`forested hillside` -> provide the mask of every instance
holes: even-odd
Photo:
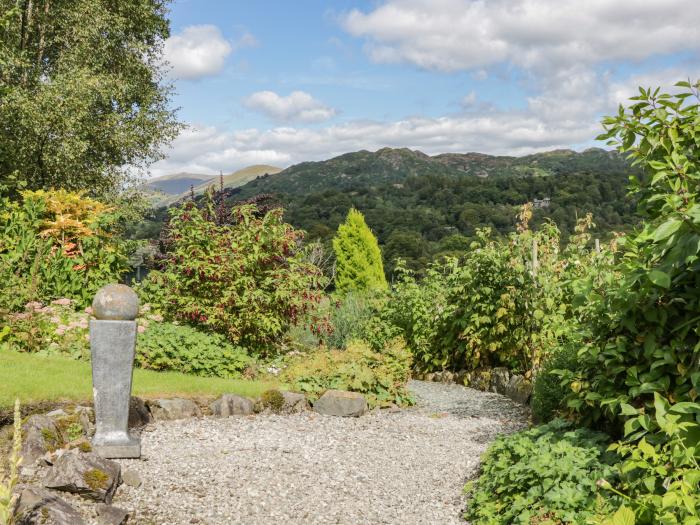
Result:
[[[366,151],[350,153],[322,162],[307,162],[293,166],[277,174],[259,177],[244,186],[226,191],[229,202],[241,201],[263,195],[269,203],[284,206],[286,221],[308,232],[307,239],[328,242],[352,206],[362,211],[381,244],[388,273],[393,270],[396,257],[406,258],[409,267],[420,270],[437,256],[464,251],[478,228],[488,227],[501,234],[513,231],[518,207],[527,202],[535,202],[535,225],[551,218],[562,230],[565,238],[573,229],[577,218],[591,211],[597,226],[596,235],[604,238],[612,231],[627,230],[636,220],[634,201],[625,198],[627,182],[634,170],[616,153],[594,148],[578,154],[567,149],[521,157],[499,157],[481,154],[444,154],[431,157],[420,152],[385,148],[374,153]],[[143,237],[156,236],[166,210],[158,210],[154,220],[141,225],[135,236]]]

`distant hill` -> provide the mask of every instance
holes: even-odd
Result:
[[[178,173],[162,176],[151,179],[143,185],[145,188],[154,192],[170,195],[177,195],[189,190],[193,186],[198,186],[210,180],[214,180],[214,176],[208,175],[182,172]]]
[[[558,150],[520,157],[487,155],[478,153],[450,153],[431,156],[413,150],[384,148],[375,152],[360,151],[317,162],[305,162],[274,173],[269,169],[259,170],[243,185],[229,188],[225,194],[229,205],[264,194],[266,205],[276,202],[285,208],[285,220],[307,232],[306,240],[319,240],[330,250],[330,240],[349,209],[354,206],[365,214],[367,222],[379,239],[387,272],[391,276],[397,257],[406,260],[409,267],[421,272],[436,256],[465,253],[479,228],[489,228],[496,234],[506,234],[514,229],[519,208],[526,202],[535,202],[533,226],[538,227],[548,220],[554,221],[562,232],[564,239],[573,232],[577,218],[591,212],[597,227],[593,234],[604,239],[614,231],[629,230],[638,220],[635,202],[627,196],[628,177],[642,174],[617,153],[595,148],[581,152]],[[167,214],[165,209],[155,210],[153,219],[140,225],[133,235],[138,238],[156,237]],[[236,178],[235,183],[240,183],[247,175]]]
[[[220,176],[200,175],[181,173],[157,178],[150,181],[147,185],[148,189],[160,191],[158,198],[153,199],[154,207],[169,206],[189,196],[193,188],[196,195],[202,194],[209,186],[220,187]],[[283,169],[270,165],[252,165],[223,176],[224,188],[236,188],[245,184],[260,176],[279,173]],[[178,192],[164,191],[163,187],[181,188]],[[184,187],[181,183],[188,182]]]

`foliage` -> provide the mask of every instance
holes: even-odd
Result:
[[[89,191],[93,194],[104,195],[118,187],[126,177],[124,166],[142,166],[161,156],[160,147],[174,137],[179,128],[168,105],[170,87],[163,82],[162,55],[163,42],[169,35],[166,0],[148,0],[140,2],[105,2],[97,0],[0,0],[0,123],[0,180],[10,181],[14,189],[45,189],[50,187]]]
[[[283,394],[279,390],[275,389],[270,389],[262,393],[260,397],[260,404],[263,409],[268,409],[274,413],[279,413],[282,409],[284,405],[285,400]]]
[[[681,82],[675,95],[642,89],[629,108],[620,107],[618,115],[604,119],[605,133],[599,137],[629,157],[644,170],[644,178],[632,181],[645,221],[642,228],[623,242],[624,255],[614,275],[610,275],[604,291],[590,296],[584,320],[585,343],[578,353],[580,365],[576,371],[561,373],[571,390],[567,404],[582,423],[604,426],[625,438],[617,448],[625,458],[621,489],[626,495],[639,523],[698,523],[697,512],[700,474],[697,467],[698,419],[698,390],[700,383],[700,208],[698,197],[700,178],[698,152],[700,113],[698,104],[700,84]]]
[[[111,233],[118,216],[108,207],[79,193],[40,190],[35,192],[23,192],[21,201],[1,200],[0,226],[0,310],[16,311],[30,301],[50,301],[64,296],[85,307],[91,302],[95,292],[104,285],[118,280],[127,267],[124,245]]]
[[[292,389],[305,393],[312,400],[316,399],[329,389],[346,390],[362,393],[367,399],[370,406],[386,406],[392,403],[403,405],[412,404],[412,400],[406,386],[410,377],[411,355],[400,338],[391,341],[380,351],[373,351],[367,343],[360,341],[351,341],[345,350],[331,350],[321,347],[307,354],[290,356],[287,361],[287,366],[280,375],[281,380],[290,385]]]
[[[244,349],[231,345],[224,336],[204,332],[189,326],[170,323],[150,323],[143,333],[137,337],[136,365],[144,369],[176,371],[197,376],[231,378],[238,378],[251,361]]]
[[[388,287],[384,273],[381,252],[376,238],[367,225],[362,214],[351,208],[344,223],[339,226],[337,233],[333,240],[333,247],[336,258],[336,268],[335,285],[337,290],[342,293],[351,291],[360,292],[388,289]]]
[[[0,522],[4,525],[12,525],[14,522],[13,516],[17,495],[13,493],[15,487],[19,480],[19,468],[22,460],[20,453],[22,445],[20,404],[18,399],[15,401],[14,412],[13,444],[11,453],[7,460],[9,464],[9,472],[5,470],[6,467],[4,461],[0,461]]]
[[[141,294],[161,309],[166,316],[195,325],[206,327],[224,335],[234,344],[243,346],[258,354],[269,354],[276,339],[321,300],[320,290],[326,282],[318,268],[305,262],[299,245],[303,234],[283,222],[281,209],[274,209],[263,214],[253,205],[236,206],[232,211],[217,212],[215,203],[209,198],[202,210],[190,202],[173,210],[167,235],[162,244],[164,251],[161,270],[151,272]]]
[[[498,437],[482,458],[481,474],[477,481],[467,485],[466,490],[469,494],[468,506],[465,518],[475,525],[555,523],[571,523],[582,524],[602,514],[611,507],[597,493],[597,481],[603,478],[614,479],[614,455],[605,452],[607,436],[584,429],[572,429],[571,424],[560,420],[555,420],[550,423],[511,435]]]
[[[542,367],[536,376],[534,382],[532,395],[530,403],[534,419],[539,422],[547,422],[554,418],[560,410],[564,408],[564,401],[569,391],[569,386],[566,384],[562,385],[561,377],[553,371],[575,371],[578,366],[578,347],[569,342],[552,351],[554,352],[545,358]]]

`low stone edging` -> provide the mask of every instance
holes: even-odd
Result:
[[[455,383],[479,390],[501,394],[521,404],[528,404],[533,388],[532,382],[528,380],[522,375],[512,373],[504,367],[478,369],[473,371],[464,370],[457,372],[448,371],[414,374],[414,379],[434,382]]]

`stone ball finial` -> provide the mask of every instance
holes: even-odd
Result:
[[[139,308],[139,302],[137,294],[128,286],[120,284],[110,284],[100,289],[96,294],[92,303],[93,315],[99,320],[133,320],[137,317]]]

